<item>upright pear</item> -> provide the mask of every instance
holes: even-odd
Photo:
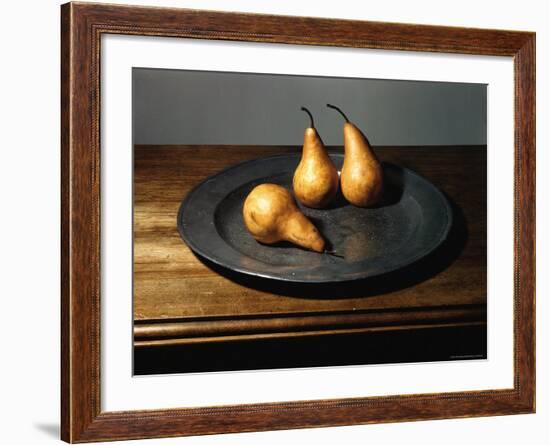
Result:
[[[375,205],[379,202],[382,196],[384,185],[383,169],[367,138],[358,127],[351,123],[345,114],[337,107],[327,103],[327,107],[337,110],[345,119],[343,130],[344,136],[344,161],[340,176],[342,193],[348,202],[359,207],[367,207]]]
[[[245,200],[243,208],[243,217],[246,228],[257,241],[266,244],[272,244],[284,240],[313,251],[321,253],[325,247],[325,241],[315,226],[298,208],[290,192],[285,188],[275,184],[265,183],[255,187],[249,194]]]
[[[293,189],[296,197],[304,206],[315,208],[324,208],[332,201],[338,190],[339,177],[337,169],[328,154],[325,147],[314,126],[313,118],[309,110],[304,107],[300,108],[310,116],[310,127],[305,129],[303,147],[301,160],[294,174],[293,181]]]

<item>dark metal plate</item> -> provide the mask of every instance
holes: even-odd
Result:
[[[293,173],[299,161],[299,155],[281,155],[253,160],[236,165],[210,177],[198,185],[186,196],[179,209],[177,223],[181,237],[195,253],[225,268],[246,274],[279,280],[310,283],[341,282],[371,277],[399,269],[412,263],[428,254],[444,241],[451,227],[452,213],[450,205],[444,195],[428,181],[410,170],[390,164],[384,164],[386,187],[383,201],[375,208],[358,208],[348,204],[340,195],[330,209],[316,210],[301,206],[302,211],[313,221],[327,241],[327,246],[342,257],[307,251],[287,243],[269,246],[256,242],[245,228],[242,216],[242,206],[247,195],[256,185],[267,182],[279,184],[291,190]],[[343,154],[330,154],[339,170],[343,161]]]

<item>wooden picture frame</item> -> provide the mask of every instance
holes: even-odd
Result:
[[[527,413],[535,412],[535,33],[523,32],[279,16],[96,4],[69,3],[62,6],[61,87],[62,114],[61,215],[61,300],[61,438],[69,443],[328,426]],[[100,118],[100,70],[101,38],[102,34],[116,34],[259,42],[485,55],[511,56],[514,60],[515,90],[514,292],[514,388],[509,389],[325,400],[124,412],[102,412],[100,402]]]

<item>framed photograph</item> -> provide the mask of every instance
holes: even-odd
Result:
[[[62,6],[62,382],[62,439],[70,443],[447,418],[532,413],[535,407],[535,33],[97,4],[68,3]]]

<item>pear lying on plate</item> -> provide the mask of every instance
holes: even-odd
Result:
[[[264,244],[272,244],[282,241],[287,241],[306,249],[321,253],[325,247],[325,241],[315,226],[298,208],[290,192],[285,188],[275,184],[266,183],[257,186],[252,190],[245,200],[243,208],[243,217],[246,228],[257,241]]]

